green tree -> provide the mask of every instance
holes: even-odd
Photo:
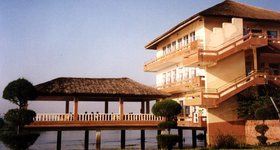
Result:
[[[27,106],[27,101],[30,99],[35,99],[37,95],[35,87],[27,80],[23,78],[20,78],[16,80],[9,83],[5,88],[3,92],[3,98],[6,99],[19,106],[20,109],[26,106]]]
[[[168,130],[168,134],[162,134],[157,136],[157,140],[159,144],[162,148],[172,149],[173,146],[180,140],[178,135],[171,135],[170,132],[171,128],[176,127],[177,124],[176,119],[178,114],[180,114],[182,108],[181,107],[177,102],[171,99],[166,99],[161,101],[160,101],[153,105],[152,110],[153,114],[157,116],[160,116],[165,118],[165,121],[160,123],[159,124],[158,126],[162,129],[166,129]]]

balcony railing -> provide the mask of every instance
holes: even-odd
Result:
[[[82,114],[78,114],[78,119],[75,121],[117,121],[121,120],[120,115],[121,114],[113,113],[84,113]],[[35,123],[37,121],[61,121],[68,121],[70,122],[75,120],[73,114],[68,114],[54,113],[50,113],[42,114],[38,113],[34,119]],[[124,114],[122,120],[125,121],[161,121],[164,119],[161,117],[156,117],[155,115],[151,114]]]
[[[157,89],[162,90],[166,92],[173,93],[182,92],[186,91],[193,90],[193,88],[200,87],[204,86],[205,81],[204,80],[204,76],[199,76],[195,77],[189,78],[182,80],[181,80],[166,84],[159,86],[157,86]]]
[[[183,127],[206,127],[207,125],[207,120],[206,116],[200,116],[196,118],[187,116],[179,116],[177,117],[178,121],[177,122],[178,126]]]

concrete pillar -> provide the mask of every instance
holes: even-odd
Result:
[[[78,98],[76,97],[74,97],[74,120],[77,121],[78,119]]]
[[[179,142],[178,143],[179,149],[183,149],[183,129],[182,128],[178,128]]]
[[[96,130],[96,150],[100,150],[101,148],[101,130]]]
[[[126,134],[125,132],[127,132],[125,130],[121,130],[121,149],[125,149],[125,144],[126,136],[125,138]]]
[[[65,105],[65,113],[68,114],[69,112],[69,100],[66,100]]]
[[[196,136],[196,129],[192,129],[192,147],[195,148],[197,147],[197,142],[196,139],[197,141]]]
[[[108,100],[105,100],[105,113],[108,113],[108,108],[109,110],[108,102],[109,104]]]
[[[145,130],[141,130],[141,149],[144,150],[145,148]]]
[[[123,104],[123,99],[121,98],[119,98],[119,108],[120,120],[123,120],[124,111]]]
[[[62,131],[57,131],[57,144],[56,148],[57,150],[61,150],[61,143]]]
[[[89,144],[88,146],[89,140],[89,130],[85,130],[85,134],[84,147],[85,150],[88,150],[88,148]]]
[[[149,114],[150,112],[150,103],[147,99],[146,104],[146,113]]]

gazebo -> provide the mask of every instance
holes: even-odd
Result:
[[[167,97],[167,93],[158,90],[152,87],[147,86],[127,78],[78,78],[60,77],[47,82],[36,85],[38,96],[36,99],[29,101],[61,101],[65,102],[65,113],[62,114],[52,113],[37,114],[36,117],[31,125],[25,127],[40,130],[58,130],[58,149],[60,149],[61,133],[62,130],[85,130],[87,135],[89,130],[96,130],[97,139],[96,143],[100,143],[100,130],[122,130],[122,136],[126,129],[137,129],[141,130],[150,129],[156,129],[158,123],[162,121],[163,118],[157,117],[150,113],[150,101],[157,100]],[[79,105],[79,101],[94,102],[92,101],[104,102],[104,113],[78,113]],[[131,102],[141,102],[141,113],[134,113],[124,114],[124,101]],[[119,113],[109,113],[109,108],[108,106],[109,102],[119,102]],[[73,100],[73,113],[69,113],[69,102]],[[85,137],[85,141],[88,140],[88,135]],[[122,142],[121,147],[124,147]],[[85,144],[89,142],[85,142]]]

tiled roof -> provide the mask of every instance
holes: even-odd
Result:
[[[57,78],[53,80],[43,83],[39,84],[35,86],[38,92],[39,96],[139,96],[139,98],[144,97],[152,97],[156,98],[165,97],[169,94],[158,90],[152,87],[147,86],[132,80],[128,78],[71,78],[63,77],[61,78]]]

